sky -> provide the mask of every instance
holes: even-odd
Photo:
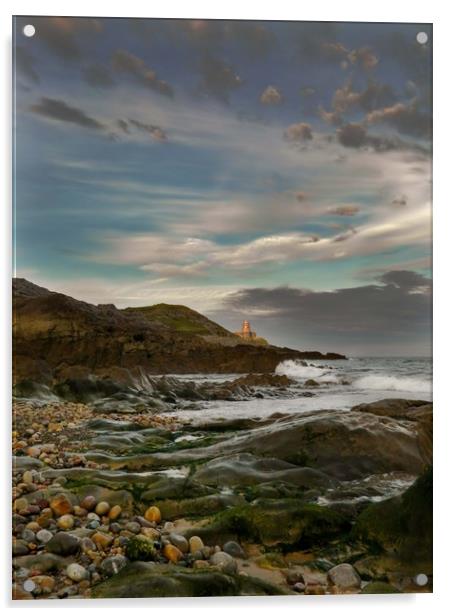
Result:
[[[15,275],[92,303],[113,303],[119,307],[148,305],[161,302],[188,305],[234,331],[244,318],[268,341],[293,348],[343,352],[348,355],[431,355],[431,83],[432,27],[426,24],[173,20],[48,17],[17,17],[14,21],[14,211]],[[36,35],[26,38],[22,28],[31,23]],[[427,43],[417,42],[418,31],[427,34]]]

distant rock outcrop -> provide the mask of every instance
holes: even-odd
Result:
[[[233,334],[202,315],[186,307],[163,304],[147,307],[120,310],[109,304],[96,306],[40,287],[24,279],[13,279],[13,343],[14,353],[13,370],[15,383],[26,380],[49,384],[70,378],[87,378],[94,375],[127,381],[139,374],[160,374],[272,372],[280,362],[289,359],[343,359],[342,355],[330,353],[304,352],[273,346],[258,346],[227,343],[236,339]]]

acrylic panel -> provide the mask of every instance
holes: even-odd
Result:
[[[18,16],[13,19],[13,155],[14,174],[12,594],[18,600],[247,595],[302,595],[432,592],[431,173],[432,143],[432,24],[213,20]]]

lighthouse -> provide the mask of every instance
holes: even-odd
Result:
[[[242,327],[240,331],[235,333],[242,338],[247,339],[254,339],[257,337],[256,332],[252,331],[251,328],[250,324],[248,320],[244,320],[242,324]]]

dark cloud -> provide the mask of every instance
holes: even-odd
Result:
[[[400,133],[415,137],[429,138],[431,133],[431,118],[429,114],[420,110],[415,102],[407,104],[403,103],[397,103],[391,106],[375,110],[367,114],[367,122],[370,124],[384,123],[394,127]]]
[[[396,138],[380,136],[369,135],[365,125],[358,123],[348,123],[337,129],[336,134],[339,143],[345,147],[350,148],[361,148],[363,147],[371,149],[377,152],[386,152],[396,150],[416,149],[420,152],[425,153],[422,148],[408,144]]]
[[[129,128],[128,122],[122,119],[118,119],[117,122],[118,127],[125,133],[129,134],[130,131]]]
[[[105,126],[93,118],[88,116],[84,111],[78,108],[69,106],[64,100],[42,97],[39,102],[30,106],[30,111],[34,113],[54,120],[75,124],[82,127],[100,131],[105,130]]]
[[[102,31],[102,24],[99,20],[90,18],[68,17],[33,17],[32,22],[36,29],[36,40],[45,44],[50,51],[65,60],[76,60],[80,58],[82,54],[82,46],[79,41],[85,36],[96,34]]]
[[[153,90],[163,95],[173,97],[173,89],[168,83],[159,79],[155,71],[148,66],[144,60],[125,50],[120,49],[115,51],[112,57],[112,61],[113,69],[117,72],[132,75],[140,84]]]
[[[283,102],[283,98],[282,94],[280,90],[274,86],[268,85],[262,93],[260,97],[260,102],[265,105],[271,106],[275,106],[280,104]]]
[[[93,64],[83,69],[82,73],[84,81],[93,87],[98,88],[103,88],[105,89],[113,87],[115,84],[110,72],[105,66],[98,64]]]
[[[130,124],[139,130],[148,134],[155,140],[160,142],[164,142],[168,140],[167,136],[164,130],[160,127],[141,122],[137,120],[128,118],[128,121]]]
[[[306,123],[298,123],[289,126],[284,132],[284,139],[290,142],[295,143],[299,143],[311,140],[313,139],[313,134],[312,129],[310,125]]]
[[[328,212],[330,214],[347,217],[348,216],[353,216],[357,214],[360,210],[359,206],[353,205],[341,205],[343,206],[339,206],[332,208],[329,209]]]
[[[403,195],[399,197],[397,197],[391,202],[393,206],[403,207],[407,205],[407,198]]]
[[[208,55],[204,57],[201,66],[201,90],[208,95],[210,95],[224,103],[228,104],[231,93],[242,85],[242,80],[232,67],[221,60]]]
[[[421,338],[424,351],[424,340],[428,339],[431,322],[431,280],[413,271],[390,271],[377,278],[378,283],[359,287],[338,289],[333,291],[317,291],[288,287],[280,287],[271,289],[255,288],[239,290],[225,300],[224,308],[232,313],[239,313],[236,318],[251,318],[256,329],[289,341],[291,335],[291,344],[302,348],[306,340],[315,341],[335,350],[345,350],[350,343],[364,346],[381,345],[397,348],[397,354],[403,353],[399,343],[408,343]]]
[[[18,71],[24,76],[36,83],[39,83],[40,79],[38,74],[35,68],[34,59],[28,50],[21,46],[17,46],[15,50],[15,65]]]

